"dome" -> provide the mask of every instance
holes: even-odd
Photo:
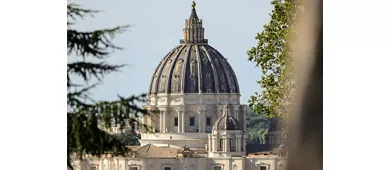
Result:
[[[198,18],[194,5],[190,17],[190,18],[185,21],[184,34],[184,39],[180,40],[180,45],[174,48],[164,57],[155,70],[150,85],[149,94],[172,93],[239,93],[239,87],[237,78],[231,66],[228,62],[226,58],[221,55],[217,50],[208,44],[208,40],[204,38],[204,29],[202,26],[202,20]]]
[[[212,130],[241,130],[239,122],[236,118],[229,116],[226,114],[225,114],[217,120],[214,124]]]

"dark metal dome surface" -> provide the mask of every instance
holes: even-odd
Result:
[[[213,126],[212,130],[241,130],[240,125],[238,120],[233,117],[229,116],[228,116],[225,114],[216,121]]]
[[[239,88],[236,76],[231,66],[223,56],[214,48],[206,44],[201,45],[193,44],[181,44],[172,50],[165,56],[156,69],[152,78],[149,94],[168,93],[239,93]]]

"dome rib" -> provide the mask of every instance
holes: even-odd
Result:
[[[199,51],[199,49],[198,45],[194,45],[195,49],[194,47],[195,51],[193,52],[195,52],[197,59],[197,60],[199,64],[197,65],[198,67],[198,89],[199,93],[202,93],[202,88],[203,88],[202,84],[203,80],[203,76],[202,76],[203,74],[201,66],[202,63],[201,62],[200,55],[198,51]]]
[[[158,93],[158,87],[162,70],[167,62],[166,58],[168,57],[166,56],[170,56],[182,45],[179,45],[173,49],[169,52],[167,54],[162,60],[159,64],[157,68],[156,68],[154,73],[152,79],[150,86],[150,94],[154,93]]]
[[[240,90],[238,80],[234,71],[231,65],[227,62],[226,62],[229,69],[232,75],[230,76],[229,76],[233,81],[234,82],[236,91],[234,92],[238,93],[240,92]]]
[[[167,93],[171,93],[172,87],[171,88],[172,82],[172,78],[173,72],[175,67],[177,67],[176,63],[182,53],[184,49],[186,49],[185,45],[184,47],[183,45],[182,47],[173,59],[169,69],[168,72],[167,88],[166,88],[167,90],[166,91]],[[181,77],[177,78],[180,79],[181,79]],[[172,57],[173,56],[169,57],[172,58]]]
[[[226,71],[225,65],[222,63],[224,63],[226,59],[223,56],[216,53],[217,50],[208,45],[207,45],[210,52],[215,56],[215,60],[217,64],[215,65],[218,67],[223,69],[216,69],[218,74],[218,79],[220,87],[219,88],[220,92],[225,93],[231,92],[231,87],[229,75]],[[228,87],[225,87],[226,86]]]
[[[208,50],[204,47],[206,46],[202,46],[203,51],[204,50],[207,57],[210,63],[213,75],[214,84],[215,92],[218,93],[219,93],[219,89],[218,84],[219,84],[218,77],[216,71],[214,62],[211,58],[209,52],[208,54]]]
[[[188,63],[188,59],[190,54],[191,47],[189,47],[189,49],[185,54],[183,61],[182,69],[181,72],[180,77],[181,75],[180,79],[181,83],[180,82],[181,86],[180,89],[180,93],[184,93],[185,86],[186,84],[185,85],[186,80],[185,82],[186,77],[185,74],[186,76],[186,71]]]
[[[228,84],[228,86],[229,92],[234,93],[239,92],[235,90],[237,89],[237,80],[233,77],[235,76],[234,72],[231,68],[230,64],[228,63],[226,58],[224,57],[223,56],[219,51],[215,50],[212,52],[218,56],[219,56],[221,63],[223,66],[223,67],[225,74],[226,80]]]
[[[241,130],[241,127],[239,122],[236,118],[229,116],[225,114],[217,120],[214,124],[212,128],[212,130]]]

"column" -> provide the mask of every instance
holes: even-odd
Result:
[[[157,127],[158,123],[158,118],[157,120],[158,116],[159,115],[153,114],[152,117],[151,121],[152,121],[153,132],[156,132],[156,129],[158,129],[158,125]]]
[[[203,117],[204,117],[203,114],[204,116],[204,111],[202,107],[199,107],[198,114],[198,133],[202,133],[204,132],[203,128],[203,124],[205,124]]]
[[[148,121],[147,125],[148,125],[150,129],[148,130],[153,131],[153,129],[152,125],[153,127],[152,122],[152,116],[150,113],[147,117]]]
[[[228,140],[229,142],[228,138],[224,137],[223,139],[224,143],[223,141],[224,145],[223,151],[225,152],[228,152],[229,145],[228,144]]]
[[[159,115],[159,130],[161,134],[162,132],[163,134],[164,130],[163,124],[164,125],[163,119],[164,111],[162,110],[160,110]]]
[[[179,109],[178,114],[178,125],[177,123],[178,127],[177,125],[178,129],[177,133],[179,133],[181,132],[181,112]]]
[[[226,139],[226,152],[230,152],[230,138],[226,138],[225,141]]]
[[[163,113],[163,133],[167,133],[168,131],[168,129],[167,129],[169,126],[169,122],[166,120],[169,120],[169,118],[167,118],[168,113],[167,112],[167,108]]]
[[[181,129],[182,131],[180,132],[185,133],[185,115],[184,111],[180,111],[181,113],[181,120],[182,118],[181,123],[182,123],[181,126],[182,126]]]
[[[194,40],[198,40],[198,29],[196,29],[194,30],[195,34]]]
[[[237,146],[236,151],[241,152],[242,152],[241,147],[242,140],[241,135],[237,137]]]
[[[234,105],[233,108],[234,108],[233,111],[234,114],[232,114],[234,117],[240,121],[239,113],[238,115],[240,105]]]
[[[187,38],[188,41],[190,38],[190,33],[188,28],[186,28]]]
[[[208,142],[207,151],[210,152],[211,151],[211,147],[212,145],[211,144],[212,140],[212,136],[208,136]]]
[[[199,110],[198,117],[198,126],[197,130],[198,128],[198,133],[202,133],[202,121],[203,123],[202,116],[202,112],[203,111]]]
[[[187,39],[187,32],[185,28],[183,29],[184,35],[184,40]],[[186,23],[186,25],[187,25],[187,24]]]
[[[212,145],[212,151],[214,152],[218,151],[218,142],[219,142],[217,137],[214,137],[213,135],[212,140],[213,138]]]
[[[246,137],[245,135],[242,141],[243,148],[243,152],[246,153]]]
[[[247,132],[246,121],[247,110],[247,106],[245,105],[243,105],[243,129],[245,133]]]
[[[193,39],[193,30],[190,26],[189,32],[190,32],[189,40],[192,41]]]
[[[203,119],[202,126],[202,132],[204,133],[207,131],[205,130],[206,124],[206,118],[204,110],[202,113],[203,113],[202,116],[202,121]]]

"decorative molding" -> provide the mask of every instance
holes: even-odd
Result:
[[[174,97],[173,96],[172,101],[177,102],[181,101],[181,97]]]
[[[212,164],[210,165],[210,169],[214,169],[215,167],[220,166],[222,170],[224,170],[225,165],[220,163],[214,163],[216,164]]]
[[[165,164],[161,164],[161,168],[164,169],[164,167],[171,167],[172,170],[174,169],[174,165],[170,163],[163,163]]]
[[[228,99],[228,97],[226,96],[221,96],[220,99],[220,101],[227,101]]]
[[[137,164],[129,164],[128,167],[129,169],[132,168],[136,167],[138,170],[141,170],[141,165]],[[152,166],[153,166],[153,165],[152,164]]]
[[[167,99],[164,97],[158,97],[158,101],[161,102],[163,102]]]
[[[270,164],[266,164],[262,162],[255,165],[257,166],[255,167],[260,168],[261,166],[265,166],[267,170],[270,170]]]

